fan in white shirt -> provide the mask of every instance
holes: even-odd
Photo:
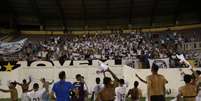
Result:
[[[115,88],[115,92],[116,96],[115,101],[125,101],[126,99],[126,86],[123,85],[125,84],[123,79],[120,79],[119,82],[119,87],[117,87]]]
[[[196,73],[198,77],[197,78],[197,91],[198,93],[196,97],[196,101],[201,101],[201,71],[197,70]]]
[[[96,85],[93,89],[91,101],[95,101],[97,95],[101,90],[103,87],[102,83],[101,85],[100,82],[100,78],[96,78]]]
[[[39,89],[39,84],[37,83],[36,82],[33,86],[33,91],[32,91],[28,93],[27,94],[27,95],[30,100],[31,101],[43,101],[42,98],[43,94],[48,90],[45,88],[44,88],[40,90]]]

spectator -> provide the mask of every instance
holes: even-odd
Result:
[[[123,84],[125,84],[124,79],[120,79],[119,82],[119,86],[115,88],[115,94],[116,96],[115,101],[126,101],[126,86]]]
[[[101,90],[102,88],[102,84],[100,84],[100,78],[96,78],[96,85],[93,90],[92,94],[91,101],[95,101],[95,99],[98,94]]]
[[[182,96],[184,101],[195,101],[196,96],[197,94],[197,90],[196,86],[191,84],[192,78],[192,76],[190,75],[185,75],[184,78],[185,85],[179,88],[179,92],[178,90],[179,93],[177,98],[178,100],[179,101],[181,100],[181,96]]]
[[[107,77],[104,77],[103,81],[104,87],[99,93],[96,98],[96,101],[114,101],[115,99],[115,88],[118,86],[118,82],[119,80],[115,74],[109,69],[108,70],[108,71],[112,76],[114,79],[113,84],[111,78]]]
[[[51,94],[54,99],[56,96],[56,101],[71,101],[70,98],[70,93],[73,89],[73,86],[71,82],[65,81],[66,77],[66,75],[64,71],[61,71],[59,74],[59,79],[61,80],[55,83],[54,84],[52,89],[52,93]]]
[[[128,92],[127,96],[126,96],[127,98],[130,94],[131,96],[132,101],[140,101],[140,100],[142,96],[142,92],[138,87],[139,84],[136,80],[134,83],[134,88],[130,89]]]
[[[158,74],[158,71],[159,67],[155,64],[154,63],[151,69],[152,74],[148,76],[147,77],[147,82],[148,96],[150,99],[150,101],[165,101],[165,84],[168,83],[168,82],[163,75]]]
[[[0,89],[0,91],[7,93],[10,93],[10,100],[13,101],[18,101],[18,93],[16,87],[16,82],[11,82],[9,86],[9,90]]]

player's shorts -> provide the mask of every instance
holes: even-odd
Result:
[[[162,95],[158,95],[156,96],[152,96],[150,97],[151,101],[165,101],[165,97]]]

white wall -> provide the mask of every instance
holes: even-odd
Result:
[[[84,76],[87,83],[89,87],[90,92],[95,83],[95,78],[98,77],[103,78],[103,76],[101,73],[100,75],[96,74],[97,68],[99,67],[85,66],[80,67],[72,66],[74,67],[70,66],[69,67],[63,68],[22,68],[22,67],[11,72],[0,72],[0,79],[2,83],[2,85],[0,85],[0,88],[7,89],[8,89],[7,85],[9,80],[15,80],[21,82],[24,78],[28,80],[28,79],[30,75],[33,79],[33,81],[30,87],[31,88],[32,88],[32,84],[37,82],[37,83],[41,84],[39,80],[40,80],[40,78],[44,77],[48,80],[50,81],[53,80],[58,81],[58,73],[63,70],[65,71],[67,75],[67,79],[66,80],[73,82],[75,81],[75,75],[79,73],[80,74]],[[118,76],[118,77],[123,78],[123,74],[122,71],[123,71],[121,66],[110,67]],[[8,98],[9,96],[9,94],[4,93],[0,92],[0,98]],[[21,89],[18,85],[17,87],[20,98],[21,93]],[[106,75],[108,75],[107,73]]]
[[[32,67],[26,68],[22,68],[22,67],[11,72],[0,72],[0,79],[2,83],[2,85],[0,85],[0,88],[8,89],[7,85],[7,81],[9,80],[13,80],[22,81],[25,77],[27,80],[30,75],[33,79],[33,81],[30,88],[31,88],[33,83],[38,82],[39,84],[39,80],[42,76],[43,77],[47,78],[47,80],[53,80],[57,81],[58,79],[58,73],[63,70],[66,71],[67,76],[67,80],[72,81],[72,82],[75,81],[75,75],[78,73],[82,74],[85,78],[85,80],[87,83],[89,87],[90,91],[94,86],[95,82],[95,78],[98,77],[103,78],[103,76],[102,75],[98,75],[96,74],[97,66],[80,66],[82,67],[74,66],[68,66],[70,67],[60,68],[30,68]],[[133,83],[135,80],[140,81],[135,77],[135,73],[136,73],[145,79],[147,75],[151,74],[150,70],[148,69],[134,69],[127,66],[112,66],[111,69],[119,78],[124,78],[129,84],[129,88],[133,87]],[[180,74],[178,69],[161,69],[160,68],[159,73],[164,75],[169,82],[166,88],[170,89],[172,90],[172,94],[168,96],[175,96],[176,92],[178,88],[179,87],[183,85],[183,81],[181,81],[181,79]],[[146,93],[146,85],[141,82],[139,86],[143,91],[144,96]],[[7,94],[0,92],[0,98],[8,98],[9,96],[9,94]],[[19,93],[19,97],[21,94],[21,90],[19,86],[17,88]],[[183,70],[187,73],[191,73],[190,70],[186,69]]]

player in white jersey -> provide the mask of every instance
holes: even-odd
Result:
[[[197,87],[197,89],[198,93],[196,97],[196,101],[201,101],[201,82],[200,82]]]
[[[125,83],[123,79],[120,79],[119,82],[119,87],[117,87],[115,88],[115,92],[116,96],[115,101],[125,101],[126,99],[126,86],[124,86]]]
[[[33,91],[27,93],[27,95],[30,100],[28,101],[43,101],[42,98],[43,95],[46,91],[47,93],[47,88],[42,88],[44,89],[39,90],[39,84],[37,83],[36,82],[33,86]]]
[[[46,81],[46,79],[45,78],[41,78],[40,82],[41,81],[43,85],[43,88],[47,88],[47,93],[46,91],[43,95],[43,101],[49,101],[49,87],[54,81],[53,79],[52,82]]]
[[[97,95],[101,90],[103,87],[103,86],[104,85],[100,84],[100,78],[96,78],[96,85],[93,89],[91,100],[91,101],[95,101]]]
[[[197,89],[197,93],[198,93],[196,97],[196,101],[201,101],[201,74],[200,76],[201,72],[197,70],[196,73],[198,77],[197,78],[197,83],[196,81]]]

